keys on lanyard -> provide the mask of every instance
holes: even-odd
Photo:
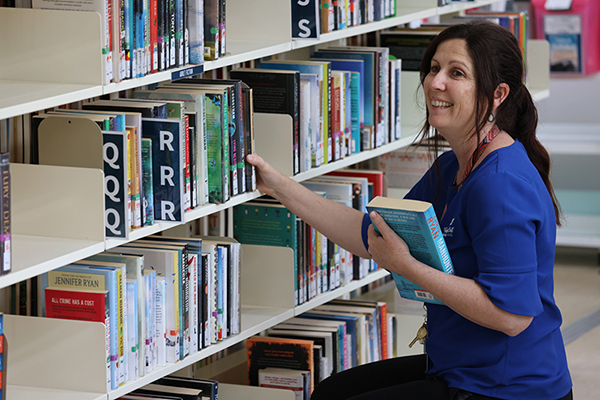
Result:
[[[424,322],[420,328],[418,330],[416,336],[409,345],[409,348],[412,348],[414,344],[418,341],[422,344],[424,344],[428,334],[427,327],[427,311],[426,304],[422,304],[425,311],[424,318]]]

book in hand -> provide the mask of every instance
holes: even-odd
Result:
[[[404,240],[409,247],[411,255],[416,259],[432,267],[449,274],[454,274],[454,270],[448,249],[443,236],[433,207],[430,203],[416,200],[398,199],[378,196],[366,205],[368,212],[376,211],[386,222],[394,232]],[[392,272],[393,277],[400,294],[403,298],[437,304],[443,304],[428,292],[400,275]]]

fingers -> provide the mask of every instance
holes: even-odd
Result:
[[[391,231],[391,229],[387,224],[385,221],[376,211],[372,211],[369,215],[374,226],[375,230],[375,232],[384,237]]]

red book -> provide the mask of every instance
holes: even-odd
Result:
[[[185,169],[186,203],[186,211],[191,211],[191,181],[190,174],[191,170],[190,161],[190,156],[189,133],[189,116],[187,115],[183,118],[185,118],[185,131],[184,135],[185,153]]]
[[[343,169],[329,172],[327,175],[338,176],[353,176],[358,177],[367,178],[369,182],[373,184],[373,198],[377,196],[385,196],[386,187],[385,182],[385,176],[383,171],[373,170],[344,169]]]
[[[342,158],[341,150],[341,142],[342,138],[340,113],[341,101],[341,88],[340,75],[331,77],[330,81],[331,83],[331,120],[332,127],[331,129],[332,133],[333,161]]]
[[[151,67],[151,72],[154,73],[158,72],[158,65],[159,61],[158,50],[158,5],[157,0],[150,0],[149,8],[150,16],[150,45]]]
[[[56,287],[47,287],[44,292],[46,307],[46,316],[52,318],[79,320],[92,321],[105,323],[108,318],[108,290],[79,290],[70,288]]]

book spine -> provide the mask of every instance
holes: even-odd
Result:
[[[232,87],[227,90],[228,96],[228,125],[229,167],[230,195],[234,196],[240,193],[240,188],[238,176],[239,151],[239,131],[241,127],[239,124],[238,111],[236,108],[236,98],[235,87]]]
[[[175,66],[180,67],[184,65],[184,59],[183,30],[183,0],[175,0],[175,47],[176,51],[175,58]]]
[[[187,251],[182,252],[181,265],[181,294],[180,298],[181,302],[182,330],[181,328],[182,335],[180,336],[181,340],[181,349],[182,353],[181,358],[182,360],[190,354],[190,303],[189,299],[190,295],[190,281],[188,257]]]
[[[220,4],[219,5],[219,56],[226,56],[226,0],[219,0]]]
[[[229,200],[231,196],[230,162],[230,158],[229,141],[230,143],[229,132],[230,116],[227,93],[223,93],[222,100],[223,101],[221,109],[221,132],[222,156],[223,164],[222,162],[221,174],[223,182],[223,203]]]
[[[154,207],[153,184],[152,153],[152,139],[142,139],[142,160],[143,194],[143,226],[153,225],[154,221]]]
[[[140,141],[138,129],[135,128],[131,130],[133,134],[132,139],[132,144],[133,152],[130,159],[130,164],[133,170],[132,179],[132,198],[133,220],[133,228],[136,229],[142,227],[142,213],[140,176],[140,172],[139,168],[140,164]]]
[[[0,203],[0,207],[2,224],[2,230],[0,234],[1,256],[1,266],[0,275],[6,274],[10,272],[12,268],[11,245],[11,190],[10,167],[10,153],[0,153],[0,173],[2,180],[2,199]]]
[[[138,322],[137,307],[138,307],[137,300],[137,280],[127,282],[127,299],[128,317],[127,321],[128,327],[127,348],[128,356],[128,375],[130,380],[134,380],[138,378],[139,374],[138,367],[139,366],[138,339],[137,335],[138,331],[137,320]]]
[[[131,71],[132,73],[131,64],[131,46],[132,38],[131,31],[132,27],[131,20],[131,0],[126,0],[121,4],[123,5],[122,12],[122,23],[124,24],[125,28],[124,48],[125,52],[125,78],[129,79],[132,78]]]
[[[198,345],[198,254],[189,254],[188,263],[189,287],[189,300],[190,332],[189,336],[190,348],[190,354],[194,354],[199,350]]]
[[[443,269],[446,273],[450,274],[454,274],[454,270],[448,249],[445,242],[437,217],[432,205],[424,214],[425,219],[430,232],[435,244],[435,246],[441,260]]]
[[[124,304],[123,281],[123,273],[121,269],[117,269],[117,274],[117,316],[116,323],[117,321],[118,343],[118,372],[119,386],[122,386],[126,382],[125,377],[125,342],[126,338],[124,336]]]
[[[191,192],[190,169],[190,149],[189,120],[189,116],[184,116],[184,157],[185,161],[183,167],[183,171],[185,179],[185,210],[187,211],[191,210],[192,198]]]
[[[203,9],[204,5],[202,0],[188,0],[188,20],[189,42],[189,63],[198,65],[203,63],[204,57],[204,11]]]
[[[212,265],[211,254],[207,253],[202,253],[202,275],[203,287],[202,294],[203,298],[202,321],[202,329],[203,347],[208,347],[211,343],[211,312],[210,314],[212,300],[211,299],[211,295],[212,293],[210,283],[211,285],[211,263]]]
[[[158,0],[150,0],[149,4],[150,10],[150,55],[152,67],[151,68],[151,72],[154,73],[158,72],[159,61],[158,50]]]
[[[157,277],[156,282],[156,335],[155,333],[157,352],[157,366],[166,366],[167,360],[166,328],[166,320],[165,316],[166,310],[166,285],[164,277]]]
[[[168,7],[169,23],[168,27],[169,31],[169,68],[174,67],[178,64],[176,62],[177,58],[177,51],[176,42],[177,44],[176,32],[177,8],[176,4],[178,0],[168,0]]]

